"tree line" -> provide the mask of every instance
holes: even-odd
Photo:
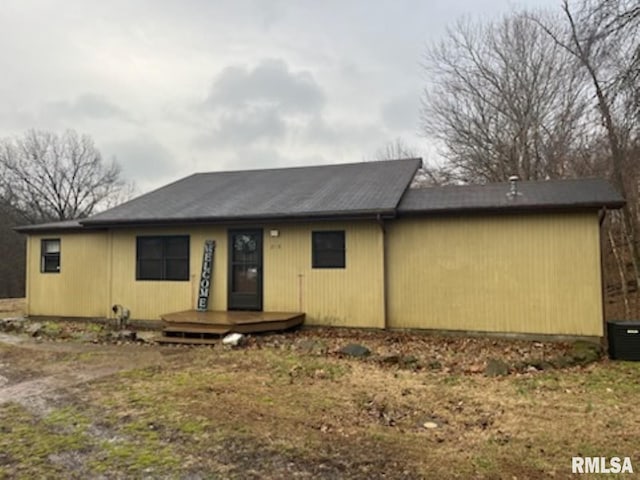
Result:
[[[114,161],[105,161],[89,135],[80,135],[72,130],[59,135],[51,132],[32,130],[23,135],[0,140],[0,259],[0,298],[25,296],[25,237],[13,231],[14,226],[59,221],[87,217],[99,209],[116,204],[130,193],[132,186],[122,179],[120,166]]]

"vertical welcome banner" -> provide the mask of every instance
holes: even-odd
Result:
[[[205,240],[204,249],[201,274],[197,304],[197,311],[206,311],[208,307],[209,296],[212,283],[212,272],[216,242],[212,240]]]

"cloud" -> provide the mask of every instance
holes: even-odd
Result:
[[[220,115],[215,126],[212,131],[200,135],[195,139],[194,144],[199,147],[222,146],[234,146],[265,142],[270,142],[281,139],[285,136],[287,128],[286,123],[279,111],[272,107],[255,108],[226,112]]]
[[[220,167],[223,170],[237,170],[252,169],[275,168],[304,165],[305,164],[319,164],[326,163],[326,159],[322,156],[318,155],[302,155],[296,154],[292,155],[291,152],[283,152],[275,148],[269,147],[241,146],[232,153]]]
[[[123,171],[123,179],[128,180],[134,179],[143,192],[151,185],[156,185],[173,177],[178,170],[179,163],[172,153],[159,142],[149,134],[142,133],[133,137],[107,143],[101,150],[105,157],[115,156]]]
[[[255,67],[239,66],[227,66],[213,81],[208,95],[196,113],[203,114],[204,122],[211,127],[194,138],[193,145],[201,149],[216,147],[238,148],[242,146],[259,146],[263,148],[267,146],[285,142],[293,128],[301,124],[306,124],[322,112],[326,99],[322,90],[309,71],[294,71],[284,60],[262,59]]]
[[[325,95],[310,72],[306,71],[292,72],[284,60],[276,59],[265,59],[252,69],[245,66],[230,66],[224,69],[214,81],[208,96],[205,101],[205,107],[214,110],[221,108],[234,109],[246,109],[266,107],[270,107],[286,113],[313,113],[321,110],[325,103]]]
[[[396,130],[407,130],[417,128],[420,102],[420,98],[418,94],[414,92],[410,92],[393,98],[384,104],[381,109],[382,119],[384,123],[388,128]]]
[[[300,140],[306,144],[319,146],[328,145],[336,146],[359,145],[361,149],[365,150],[367,146],[373,144],[381,138],[385,138],[385,132],[376,123],[369,121],[364,121],[356,123],[349,121],[328,121],[323,116],[319,115],[314,117],[300,129]]]
[[[133,121],[129,114],[119,107],[111,102],[103,96],[91,93],[87,93],[79,96],[71,101],[50,101],[45,103],[42,108],[42,113],[47,117],[70,119],[85,119],[106,120],[115,119]]]

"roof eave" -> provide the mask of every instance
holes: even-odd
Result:
[[[156,226],[162,226],[216,224],[260,223],[278,221],[290,222],[313,221],[332,221],[357,220],[383,218],[388,219],[396,217],[396,208],[390,209],[343,212],[323,212],[299,214],[280,214],[222,217],[193,217],[171,218],[131,219],[105,220],[86,220],[80,222],[84,228],[121,228],[141,226],[147,227]]]
[[[100,230],[105,228],[103,227],[86,227],[82,225],[76,226],[61,227],[49,226],[27,225],[13,227],[13,231],[23,234],[57,233],[68,232],[78,232],[90,230]]]
[[[492,206],[474,206],[451,208],[398,209],[398,216],[429,215],[461,214],[502,213],[529,213],[555,211],[571,211],[598,210],[602,208],[613,209],[620,209],[627,203],[624,201],[612,201],[610,202],[589,202],[576,204],[528,205]]]

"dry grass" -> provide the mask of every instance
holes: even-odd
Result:
[[[488,378],[465,369],[413,370],[369,360],[342,359],[333,355],[302,355],[284,335],[237,350],[216,348],[140,347],[160,359],[147,368],[136,368],[135,350],[122,347],[104,347],[97,353],[89,347],[63,355],[30,350],[23,361],[31,373],[38,360],[45,360],[49,369],[86,365],[91,369],[116,358],[124,365],[130,359],[132,367],[118,375],[58,391],[45,414],[12,403],[1,408],[0,476],[31,478],[58,474],[73,478],[104,477],[203,478],[515,478],[569,477],[572,455],[620,455],[640,459],[640,421],[633,407],[640,399],[639,364],[602,361],[586,367]],[[0,360],[17,368],[21,363],[19,348],[10,347]],[[386,335],[364,335],[368,345],[383,349]],[[465,343],[472,353],[491,346],[480,339]],[[512,351],[514,343],[497,343],[491,353]],[[336,342],[363,340],[344,331]],[[419,336],[415,344],[428,349],[428,342]],[[431,430],[423,427],[428,420],[439,426]],[[407,349],[411,349],[411,338],[406,337]]]

